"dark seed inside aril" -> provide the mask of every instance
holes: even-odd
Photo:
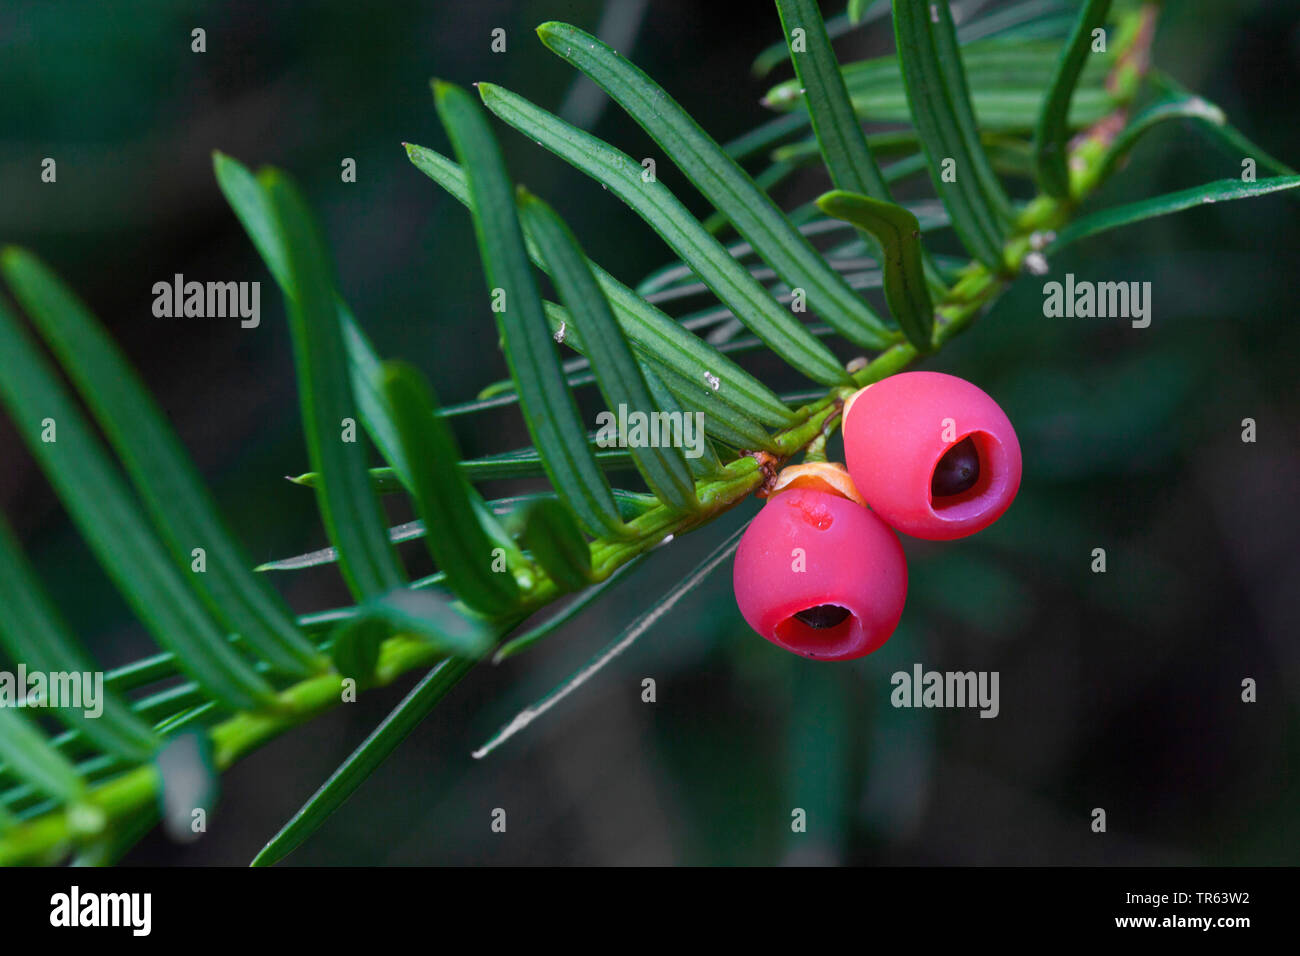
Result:
[[[822,604],[794,614],[797,619],[813,629],[825,629],[835,627],[846,619],[849,615],[849,611],[842,606],[830,604]]]
[[[959,494],[973,487],[979,479],[980,471],[979,455],[972,438],[967,437],[950,448],[940,460],[933,473],[931,490],[934,497],[946,497]]]

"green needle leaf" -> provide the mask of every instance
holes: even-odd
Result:
[[[571,515],[557,499],[542,499],[531,505],[522,516],[523,528],[520,538],[523,545],[562,591],[578,591],[591,583],[591,558],[590,547]]]
[[[1127,155],[1141,138],[1155,126],[1173,120],[1189,119],[1213,127],[1222,127],[1227,119],[1219,108],[1197,96],[1187,95],[1159,101],[1148,106],[1131,119],[1111,144],[1096,173],[1097,181],[1104,180]]]
[[[685,415],[695,413],[684,408],[664,383],[662,377],[649,367],[643,366],[642,372],[655,404],[659,408],[670,415]],[[695,478],[706,478],[715,474],[721,467],[721,463],[715,450],[707,440],[701,443],[701,454],[697,457],[687,457],[688,468]],[[706,412],[704,431],[709,434],[709,419]],[[714,404],[715,411],[719,405]]]
[[[620,407],[648,415],[660,414],[631,349],[626,342],[574,236],[560,217],[541,200],[521,191],[519,203],[523,221],[535,237],[556,288],[567,307],[569,320],[574,324],[574,332],[580,334],[608,409],[617,416]],[[694,485],[681,448],[669,445],[665,439],[660,447],[635,446],[631,450],[650,489],[663,501],[680,511],[691,511],[698,508]],[[684,431],[679,426],[677,434],[680,439]]]
[[[47,739],[32,721],[15,709],[0,706],[0,755],[6,764],[22,778],[61,804],[75,803],[84,791],[84,782],[70,762],[51,746]]]
[[[251,866],[269,866],[282,859],[309,838],[324,822],[384,761],[472,666],[471,660],[451,658],[434,667],[345,761],[257,855]]]
[[[340,299],[339,308],[348,363],[349,376],[358,411],[369,435],[384,458],[392,467],[400,482],[409,490],[413,487],[412,467],[405,457],[396,427],[380,393],[380,361],[369,340],[361,330],[349,308]]]
[[[213,152],[214,173],[220,188],[280,289],[288,295],[291,291],[291,280],[288,261],[274,213],[262,183],[242,164],[218,151]]]
[[[781,403],[774,392],[667,316],[594,263],[589,263],[625,334],[642,356],[676,369],[683,378],[703,385],[716,379],[719,394],[757,420],[770,425],[791,424],[794,420],[793,412]],[[432,150],[408,143],[406,149],[413,164],[437,183],[462,204],[469,205],[469,195],[464,173],[455,163]],[[525,228],[525,237],[530,258],[544,269],[545,263],[535,241]]]
[[[833,191],[822,196],[815,202],[828,215],[850,222],[870,232],[882,246],[885,295],[893,316],[911,344],[921,353],[932,349],[933,307],[926,285],[920,249],[920,224],[912,213],[898,205],[843,191]]]
[[[802,130],[808,122],[807,116],[797,112],[792,112],[786,115],[776,117],[763,123],[723,145],[724,151],[735,160],[739,162],[764,152],[791,134]],[[780,51],[785,59],[785,44],[781,43]]]
[[[1036,179],[1043,192],[1058,198],[1069,198],[1070,186],[1066,159],[1069,128],[1068,115],[1074,90],[1093,42],[1093,31],[1103,26],[1111,5],[1111,0],[1084,0],[1073,31],[1062,52],[1046,99],[1035,128],[1034,139],[1034,166]]]
[[[877,164],[849,97],[841,70],[815,0],[776,0],[785,33],[791,40],[791,56],[803,101],[809,113],[815,136],[833,184],[838,189],[886,201],[891,199],[886,178]],[[938,288],[943,288],[942,278],[920,246],[921,261],[930,281]],[[795,29],[802,30],[803,44],[797,47],[792,40]],[[877,258],[879,251],[868,235],[867,242],[870,253]]]
[[[603,581],[578,595],[559,612],[553,615],[539,625],[501,645],[492,658],[493,663],[497,664],[531,647],[582,612],[646,558],[647,554],[640,554],[625,564]]]
[[[734,448],[750,450],[775,450],[771,437],[757,421],[714,392],[680,376],[676,369],[647,360],[639,366],[661,410],[669,412],[681,411],[687,414],[705,414],[704,431]],[[582,355],[584,348],[577,333],[572,333],[568,323],[569,314],[563,307],[547,302],[546,307],[547,318],[557,336],[563,331],[566,344]],[[691,460],[692,472],[697,472],[695,460]],[[661,386],[657,390],[654,383],[656,378]],[[729,345],[719,350],[732,350]]]
[[[1295,169],[1270,154],[1235,127],[1228,123],[1217,124],[1210,122],[1198,124],[1199,129],[1210,131],[1215,142],[1227,150],[1234,160],[1239,162],[1247,158],[1253,158],[1261,166],[1281,175],[1296,175]]]
[[[1081,239],[1122,226],[1150,219],[1206,204],[1255,197],[1300,186],[1300,176],[1283,176],[1263,179],[1253,182],[1244,182],[1238,179],[1223,179],[1200,186],[1101,211],[1081,218],[1058,232],[1056,239],[1045,252],[1050,255]]]
[[[887,14],[889,10],[889,0],[876,0],[869,9],[860,9],[866,6],[864,0],[851,0],[846,12],[826,20],[826,29],[830,39],[836,39]],[[788,59],[787,43],[783,40],[768,46],[756,57],[751,66],[751,75],[761,78]],[[859,16],[854,20],[855,6]]]
[[[1196,128],[1210,134],[1213,141],[1224,149],[1237,162],[1247,158],[1253,158],[1259,166],[1270,170],[1277,175],[1296,175],[1296,170],[1277,159],[1227,121],[1220,107],[1190,92],[1170,76],[1158,70],[1152,70],[1152,77],[1156,86],[1172,98],[1199,101],[1211,114],[1207,117],[1194,117],[1207,120],[1198,124]]]
[[[1079,0],[1025,0],[1001,7],[988,14],[967,20],[958,31],[958,37],[963,46],[974,43],[980,39],[995,36],[1019,42],[1028,39],[1065,37],[1073,26]]]
[[[674,368],[660,367],[657,372],[664,385],[687,414],[705,413],[705,432],[734,449],[749,451],[760,450],[775,451],[775,445],[771,435],[756,421],[739,409],[729,405],[725,399],[720,402],[712,400],[713,396],[698,384],[681,377]]]
[[[299,570],[337,561],[337,551],[333,548],[325,548],[284,559],[273,560],[258,566],[257,571],[280,570]],[[614,494],[624,521],[631,521],[661,504],[655,497],[641,493],[615,489]],[[539,499],[556,500],[555,492],[532,493],[485,502],[484,506],[492,516],[503,516],[507,518]],[[396,543],[424,537],[426,533],[423,521],[415,520],[388,528],[390,540]],[[521,555],[516,544],[503,534],[500,545],[513,555]],[[446,575],[439,573],[412,584],[413,587],[444,580]]]
[[[776,0],[783,28],[791,45],[790,55],[814,131],[833,184],[839,189],[883,200],[890,200],[890,194],[850,102],[847,90],[824,23],[815,0]],[[795,47],[793,38],[795,29],[802,30],[803,47]],[[849,16],[856,20],[851,6]]]
[[[502,310],[495,312],[511,374],[517,383],[521,410],[554,487],[585,527],[594,535],[625,533],[609,486],[592,456],[575,401],[564,380],[564,374],[551,337],[517,217],[513,192],[500,152],[483,111],[465,90],[436,81],[434,89],[439,115],[468,175],[470,205],[489,290],[494,298],[504,296]]]
[[[448,593],[428,588],[417,590],[397,588],[385,595],[367,600],[357,607],[357,617],[382,621],[389,625],[393,630],[411,634],[426,641],[437,649],[464,657],[478,659],[489,650],[494,639],[494,631],[487,620],[460,611]]]
[[[386,592],[401,585],[406,579],[385,532],[382,512],[367,473],[362,446],[355,439],[344,441],[345,422],[356,414],[328,256],[303,198],[285,176],[273,170],[259,175],[277,222],[287,260],[286,305],[294,347],[304,428],[310,461],[323,480],[317,486],[318,504],[330,542],[339,550],[341,571],[353,595],[359,599]]]
[[[889,12],[889,0],[849,0],[849,8],[845,10],[844,16],[849,18],[849,22],[855,27],[862,26],[879,19]],[[831,26],[831,22],[827,21],[827,27]]]
[[[388,624],[375,618],[357,616],[346,621],[335,629],[331,651],[331,658],[337,671],[341,676],[355,680],[359,686],[366,686],[372,682],[379,659],[381,644],[393,632]]]
[[[217,152],[214,156],[214,170],[221,190],[283,293],[292,296],[286,258],[270,204],[261,185],[250,171],[236,160]],[[374,443],[386,460],[393,466],[402,482],[409,488],[409,470],[401,456],[395,432],[377,392],[377,371],[379,360],[348,306],[336,296],[348,359],[348,368],[358,415]]]
[[[709,390],[681,377],[675,369],[648,361],[641,363],[641,372],[650,388],[656,403],[665,411],[684,411],[687,415],[705,414],[705,432],[738,449],[775,451],[771,437],[759,423]],[[585,354],[579,334],[568,334],[568,310],[546,302],[546,316],[556,333],[565,328],[564,343],[580,354]]]
[[[231,647],[151,529],[140,508],[53,370],[9,310],[0,302],[0,364],[7,370],[0,378],[0,392],[21,435],[106,572],[156,639],[184,661],[188,673],[212,695],[234,709],[253,710],[272,702],[271,687]]]
[[[466,478],[475,483],[501,479],[538,477],[546,474],[540,455],[533,448],[520,452],[504,453],[460,462],[459,467]],[[369,469],[374,490],[380,494],[393,494],[409,490],[390,466]],[[636,466],[629,450],[611,450],[594,451],[598,466],[607,471],[631,471]],[[289,477],[293,483],[314,489],[319,483],[319,475],[315,471]]]
[[[474,759],[481,759],[531,724],[582,685],[628,648],[666,614],[687,594],[697,586],[730,557],[738,546],[746,525],[737,530],[699,565],[654,603],[620,634],[618,638],[554,690],[519,714],[473,754]]]
[[[1010,220],[1010,207],[980,142],[947,0],[893,0],[895,36],[907,97],[921,141],[930,162],[930,174],[936,190],[951,215],[954,228],[969,251],[992,270],[1002,269],[1003,224]]]
[[[33,670],[49,673],[89,674],[98,670],[67,629],[23,555],[6,521],[0,516],[0,606],[6,610],[0,617],[0,642],[12,660],[23,663]],[[151,729],[135,716],[118,695],[107,688],[101,698],[102,712],[93,718],[82,709],[60,706],[54,713],[72,730],[77,731],[110,754],[135,762],[145,760],[158,744],[158,739]]]
[[[796,317],[776,302],[695,218],[658,178],[645,176],[646,170],[632,158],[587,133],[569,125],[509,91],[483,82],[478,89],[485,105],[501,119],[602,184],[640,216],[678,256],[692,262],[698,277],[756,333],[793,366],[822,385],[846,382],[848,376],[832,352],[810,335]],[[878,340],[863,344],[879,345]]]
[[[779,208],[735,161],[649,76],[594,37],[568,24],[549,22],[538,27],[539,36],[551,50],[591,78],[651,136],[694,185],[791,288],[804,288],[810,308],[854,343],[869,347],[882,347],[894,340],[887,327],[794,227]]]
[[[770,437],[761,424],[730,401],[714,392],[709,384],[702,385],[683,377],[676,368],[664,366],[647,357],[639,366],[648,386],[657,375],[661,382],[672,382],[671,390],[652,391],[656,404],[665,412],[683,411],[688,414],[705,413],[705,433],[729,440],[737,436],[746,435],[750,444],[735,446],[754,449],[771,447]],[[567,346],[585,355],[580,336],[569,324],[569,312],[562,307],[549,302],[545,304],[548,321],[557,337],[562,332]],[[695,459],[688,459],[694,472]]]
[[[1041,113],[1059,58],[1057,44],[1045,41],[1011,41],[999,38],[964,47],[961,54],[974,112],[983,135],[1001,132],[1031,132]],[[844,65],[841,72],[853,110],[859,120],[874,123],[912,123],[912,116],[897,56],[881,56]],[[1079,128],[1096,121],[1117,104],[1104,85],[1114,54],[1091,54],[1077,82],[1067,116],[1070,128]],[[804,103],[804,86],[797,78],[773,86],[763,98],[763,104],[778,110],[792,110]],[[868,141],[876,155],[915,141],[915,131],[907,129],[869,134]],[[809,119],[801,110],[790,115],[802,126]],[[772,159],[788,157],[787,146],[773,150]]]
[[[703,291],[690,266],[680,261],[674,261],[651,272],[638,285],[639,293],[657,302],[693,295]],[[820,234],[846,230],[846,223],[819,217],[813,218],[817,211],[815,204],[809,203],[795,211],[803,213],[807,221],[800,224],[801,230],[808,234]],[[943,228],[951,224],[947,212],[937,201],[927,200],[916,205],[923,232]],[[729,319],[734,317],[730,310],[716,309],[684,315],[679,319],[683,327],[699,331],[701,316],[709,315]],[[734,243],[726,247],[729,254],[740,260],[748,259],[753,250],[748,243]],[[917,154],[903,161],[917,173],[926,169],[925,157]],[[844,248],[829,249],[826,254],[833,260],[837,255],[844,254]],[[877,250],[868,249],[864,244],[859,253],[875,255]],[[817,155],[815,143],[809,143],[813,156]],[[853,277],[846,274],[846,280],[853,284]],[[896,169],[901,163],[889,167]]]
[[[78,299],[35,256],[11,247],[0,256],[0,266],[19,300],[75,384],[118,455],[182,572],[190,572],[196,548],[203,549],[206,570],[189,578],[211,612],[229,631],[240,634],[256,652],[283,672],[301,677],[321,660],[314,646],[299,633],[285,604],[267,584],[252,574],[247,558],[223,522],[199,475],[158,407],[112,339]]]
[[[382,375],[382,391],[398,430],[399,440],[412,471],[413,491],[419,516],[427,530],[425,541],[439,569],[445,573],[450,587],[471,608],[493,617],[517,605],[520,596],[515,581],[503,561],[500,572],[493,569],[499,539],[507,537],[457,466],[461,455],[447,422],[432,415],[436,402],[431,387],[413,367],[398,363],[385,363]],[[497,533],[490,536],[481,521],[497,526]]]
[[[1103,26],[1111,5],[1111,0],[1084,0],[1070,36],[1061,53],[1045,100],[1035,126],[1033,144],[1033,162],[1036,181],[1043,192],[1058,198],[1068,198],[1070,191],[1069,174],[1067,166],[1067,141],[1070,129],[1069,114],[1073,95],[1093,43],[1093,31]]]

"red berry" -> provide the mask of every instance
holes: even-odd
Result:
[[[995,522],[1006,511],[1019,489],[1022,467],[1020,447],[1014,429],[1004,412],[984,391],[962,379],[933,371],[898,374],[859,391],[846,406],[843,429],[848,470],[862,497],[882,519],[899,531],[928,540],[948,540],[972,534]]]
[[[847,660],[867,655],[885,643],[901,618],[907,589],[907,572],[901,545],[893,532],[869,510],[839,494],[796,485],[771,497],[741,538],[734,565],[734,589],[739,608],[748,623],[763,637],[794,653],[820,660]]]

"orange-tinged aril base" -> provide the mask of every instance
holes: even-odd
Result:
[[[1002,409],[980,388],[955,376],[931,372],[909,372],[889,377],[855,394],[846,407],[843,432],[848,469],[861,496],[880,517],[899,532],[930,540],[948,540],[972,534],[995,522],[1011,504],[1019,488],[1022,470],[1021,451],[1015,431]]]
[[[894,532],[866,508],[836,493],[796,485],[772,495],[741,538],[736,555],[733,582],[738,605],[747,622],[764,638],[791,652],[816,660],[849,660],[869,654],[885,643],[900,620],[906,596],[907,574],[902,548]]]
[[[844,464],[828,462],[816,462],[793,465],[785,468],[777,475],[769,496],[790,488],[804,488],[836,494],[860,505],[865,505]]]

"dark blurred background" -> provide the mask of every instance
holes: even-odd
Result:
[[[298,864],[571,863],[1293,864],[1300,861],[1300,652],[1294,602],[1300,586],[1297,273],[1300,221],[1289,195],[1195,209],[1079,244],[1052,264],[1052,277],[1153,282],[1154,322],[1144,331],[1117,320],[1043,319],[1041,283],[1027,278],[929,366],[973,379],[1004,405],[1024,445],[1025,483],[1009,515],[978,537],[941,546],[906,540],[912,586],[902,626],[882,652],[852,664],[822,665],[788,655],[750,633],[735,610],[726,567],[621,659],[535,727],[480,763],[468,755],[500,725],[578,667],[754,510],[756,502],[661,551],[594,611],[525,656],[476,670],[291,861]],[[538,43],[531,28],[551,18],[595,29],[604,6],[596,0],[354,3],[6,0],[0,21],[0,240],[25,244],[54,265],[112,329],[172,419],[255,561],[323,546],[312,494],[281,479],[305,469],[291,357],[279,295],[212,180],[210,150],[288,169],[306,189],[336,256],[342,290],[382,355],[406,357],[434,378],[444,402],[463,400],[503,374],[467,214],[406,161],[403,140],[446,150],[427,80],[496,81],[553,110],[569,95],[574,73]],[[1284,162],[1300,161],[1296,116],[1300,12],[1292,0],[1188,0],[1162,15],[1155,60]],[[343,707],[252,755],[229,773],[207,837],[184,848],[150,835],[127,863],[244,864],[402,695],[407,682]],[[722,141],[765,119],[749,61],[781,33],[773,4],[651,0],[631,54]],[[0,502],[73,627],[110,667],[153,650],[81,542],[7,420],[0,419]],[[513,175],[559,208],[597,261],[629,283],[671,258],[655,236],[601,188],[503,126],[498,127]],[[1128,169],[1091,202],[1094,208],[1239,174],[1241,161],[1186,127],[1165,126],[1142,141]],[[927,669],[1000,671],[1001,716],[889,707],[889,674],[919,662]],[[154,319],[151,286],[177,273],[199,280],[262,280],[264,320],[254,332],[232,320]],[[527,443],[516,409],[456,423],[467,456]],[[280,575],[276,582],[300,612],[346,602],[335,571]],[[657,155],[640,129],[611,107],[593,129],[634,156]],[[889,29],[876,25],[837,45],[847,58],[889,51]],[[805,199],[824,183],[810,171],[784,194]],[[37,181],[43,157],[58,159],[57,185]],[[791,808],[808,810],[808,833],[791,834]],[[507,834],[489,832],[492,808],[508,810]],[[659,175],[705,211],[665,162]],[[641,703],[641,678],[657,679],[658,703]],[[1090,573],[1093,548],[1107,549],[1108,573]],[[1106,808],[1108,833],[1090,832],[1092,808]],[[357,183],[339,182],[342,158],[357,160]],[[207,53],[190,53],[192,28],[207,30]],[[1242,418],[1258,421],[1258,443],[1242,444]],[[507,30],[507,53],[489,51],[492,28]],[[1240,702],[1245,677],[1258,681],[1258,703]]]

